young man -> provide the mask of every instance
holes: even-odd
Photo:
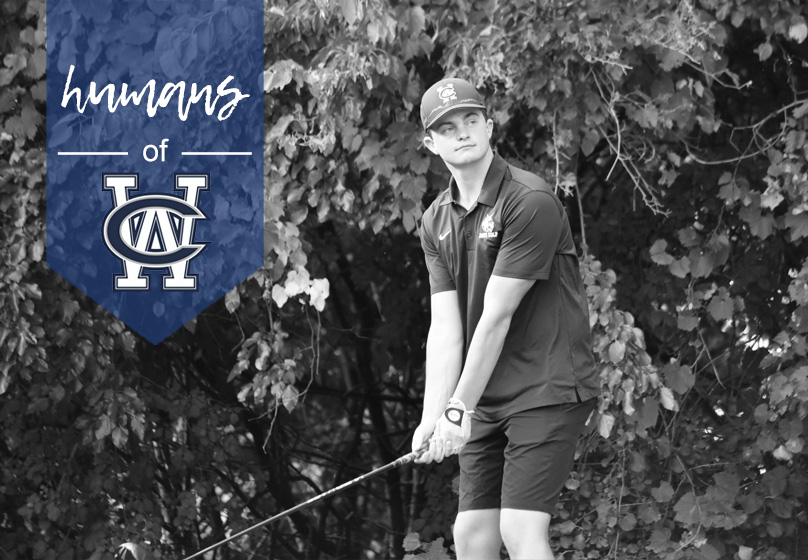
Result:
[[[482,97],[469,82],[458,79],[445,79],[433,85],[422,97],[421,110],[425,146],[444,161],[453,176],[448,189],[440,194],[424,214],[420,233],[430,278],[432,319],[427,341],[426,380],[422,419],[412,439],[413,451],[430,444],[418,462],[427,463],[458,453],[461,471],[459,512],[453,529],[458,560],[495,560],[504,541],[511,559],[552,560],[548,528],[560,492],[570,472],[577,440],[600,392],[594,365],[587,304],[578,268],[578,260],[565,211],[552,190],[537,176],[509,165],[490,148],[493,122],[488,119]]]

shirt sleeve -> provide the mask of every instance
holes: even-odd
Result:
[[[421,242],[429,275],[430,287],[430,293],[433,294],[456,289],[453,279],[448,267],[438,251],[433,238],[426,225],[422,223],[420,234]]]
[[[566,215],[562,206],[549,193],[538,191],[530,191],[521,198],[504,214],[502,240],[492,274],[500,276],[524,279],[548,279],[559,242],[566,225]]]

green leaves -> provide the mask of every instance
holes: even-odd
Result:
[[[808,24],[807,26],[804,18],[800,18],[793,23],[789,28],[788,33],[788,37],[794,41],[798,43],[802,43],[808,36]]]
[[[422,543],[417,533],[409,533],[404,541],[404,550],[409,553],[404,556],[404,560],[450,560],[451,557],[447,554],[443,543],[444,539],[441,537],[430,543]]]
[[[612,414],[608,413],[601,413],[598,420],[598,432],[604,439],[609,437],[611,433],[615,423],[615,418]]]
[[[683,395],[687,393],[693,386],[695,382],[695,376],[690,367],[676,363],[669,363],[661,370],[667,386],[678,394]]]
[[[351,25],[362,19],[362,3],[358,0],[340,0],[339,4],[346,22]]]
[[[288,59],[275,62],[264,71],[264,91],[269,93],[275,90],[281,90],[294,80],[299,89],[306,80],[307,74],[301,65],[292,60]]]
[[[662,266],[669,266],[675,261],[674,257],[667,253],[666,249],[668,245],[666,241],[662,239],[659,239],[650,247],[650,256],[653,262]]]
[[[728,320],[733,317],[734,309],[734,303],[727,290],[723,287],[719,289],[718,293],[711,298],[707,306],[707,310],[713,318],[719,321]]]
[[[697,499],[693,493],[686,493],[679,499],[673,509],[676,513],[675,520],[680,523],[687,526],[692,526],[698,524],[700,519],[700,511]]]
[[[618,363],[622,361],[625,357],[626,351],[626,346],[625,342],[619,340],[615,340],[609,345],[608,350],[608,357],[610,361],[614,363]]]
[[[118,554],[115,555],[122,560],[150,560],[150,555],[148,550],[145,546],[131,542],[122,544],[118,548]]]
[[[790,241],[795,242],[803,238],[808,237],[808,213],[795,214],[787,215],[784,220],[784,225],[789,231],[789,235]]]
[[[329,283],[327,279],[311,279],[308,273],[305,269],[301,268],[289,272],[283,285],[275,283],[272,287],[271,297],[274,303],[281,309],[290,298],[301,296],[308,296],[307,302],[318,311],[323,311],[330,292]]]
[[[651,490],[651,494],[654,499],[659,502],[670,502],[674,495],[674,490],[670,484],[663,480],[659,487]]]

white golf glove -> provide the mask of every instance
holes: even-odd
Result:
[[[452,398],[448,402],[444,412],[438,420],[435,429],[434,437],[439,446],[442,442],[444,446],[443,455],[447,456],[458,453],[470,437],[471,428],[470,423],[470,415],[474,413],[465,407],[464,403],[458,399]]]

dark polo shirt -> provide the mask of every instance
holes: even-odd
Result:
[[[457,291],[465,338],[465,356],[482,313],[486,286],[491,275],[537,280],[516,309],[499,359],[475,411],[482,420],[496,420],[530,408],[586,400],[600,395],[598,376],[595,371],[586,297],[579,271],[578,260],[566,213],[560,201],[546,183],[536,175],[514,167],[495,154],[477,201],[467,212],[456,200],[456,187],[452,179],[448,189],[440,194],[424,214],[420,232],[430,279],[431,293],[452,290]]]

